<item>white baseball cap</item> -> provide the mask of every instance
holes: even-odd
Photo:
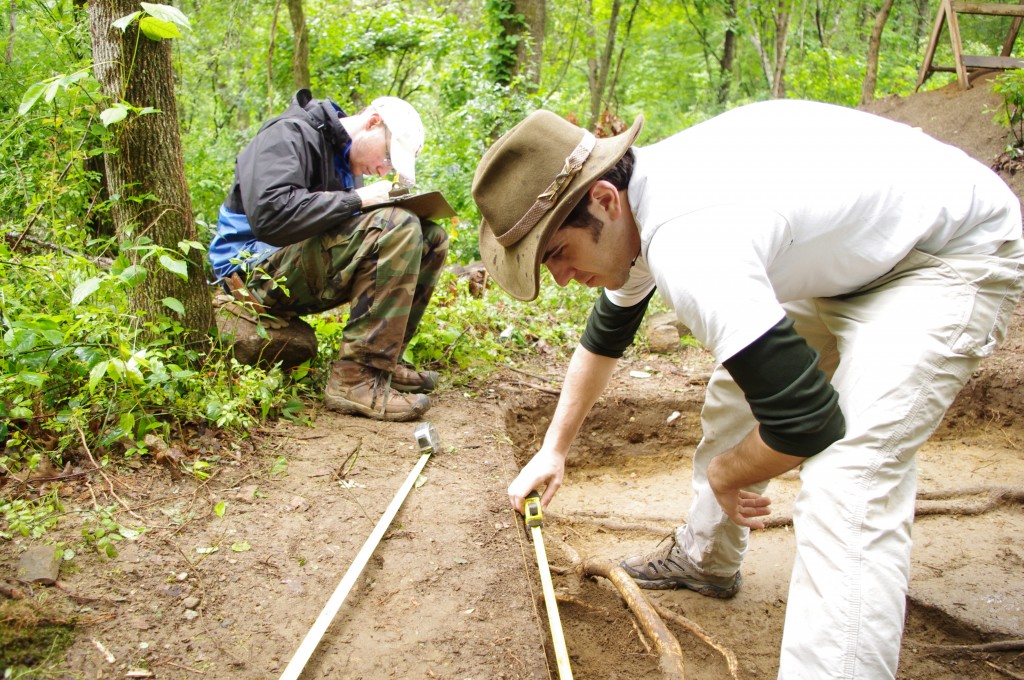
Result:
[[[421,119],[415,108],[401,98],[386,96],[372,100],[371,106],[380,116],[390,132],[391,139],[389,152],[392,166],[399,177],[399,181],[410,185],[415,183],[415,160],[424,146],[425,133]]]

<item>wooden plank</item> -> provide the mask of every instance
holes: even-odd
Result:
[[[983,15],[1003,16],[1024,17],[1024,5],[1015,4],[980,3],[956,1],[952,3],[954,13],[955,12],[966,14]]]
[[[963,62],[962,45],[962,41],[957,14],[952,7],[953,3],[949,0],[941,0],[947,9],[948,19],[948,27],[952,50],[954,58],[959,86],[961,90],[971,89],[966,67]]]
[[[1024,68],[1024,59],[1019,58],[996,56],[973,56],[963,55],[963,64],[968,68],[1009,69]]]
[[[928,78],[932,72],[938,70],[933,65],[933,60],[937,47],[937,43],[941,34],[946,17],[946,6],[944,2],[939,7],[923,61],[920,69],[915,91],[919,89]]]

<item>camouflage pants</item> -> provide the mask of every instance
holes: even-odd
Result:
[[[267,307],[270,314],[291,313],[302,315],[325,311],[350,303],[349,319],[343,331],[339,358],[390,371],[394,368],[406,346],[415,334],[432,295],[447,255],[447,234],[442,227],[400,208],[388,207],[352,218],[330,231],[277,251],[250,273],[250,291]]]

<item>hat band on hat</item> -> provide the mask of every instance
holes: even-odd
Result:
[[[507,248],[518,242],[535,227],[545,213],[549,211],[557,202],[560,196],[575,175],[578,174],[594,147],[596,140],[593,134],[588,131],[584,130],[584,137],[566,159],[563,168],[553,181],[537,198],[531,207],[513,227],[494,239],[502,246]]]

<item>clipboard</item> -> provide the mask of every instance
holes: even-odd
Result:
[[[435,220],[456,217],[457,213],[446,200],[440,191],[432,191],[418,194],[405,194],[394,196],[385,202],[369,206],[364,210],[373,210],[389,206],[397,206],[412,212],[421,218]]]

